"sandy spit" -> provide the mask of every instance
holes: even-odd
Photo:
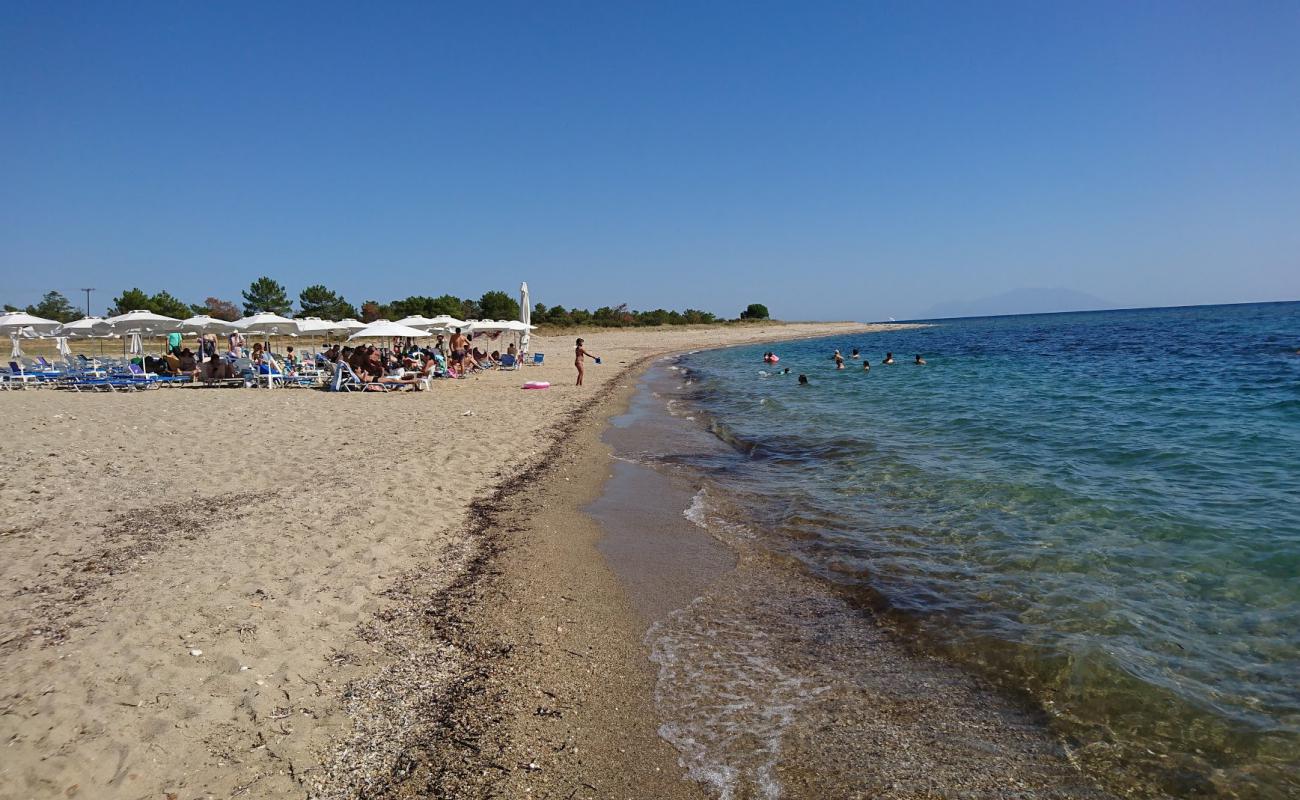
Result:
[[[520,723],[520,708],[487,701],[518,702],[524,686],[531,721],[593,719],[590,732],[626,727],[643,774],[672,768],[672,752],[655,737],[642,654],[622,652],[627,674],[610,678],[611,696],[587,698],[583,713],[569,709],[560,691],[528,683],[529,652],[550,645],[487,625],[486,608],[508,618],[542,591],[549,604],[578,604],[585,619],[619,618],[618,590],[602,564],[591,565],[592,583],[560,594],[506,581],[508,558],[530,558],[539,540],[510,534],[543,526],[552,507],[577,536],[596,536],[542,488],[563,477],[565,459],[605,456],[588,446],[598,422],[612,411],[629,369],[646,357],[674,350],[866,330],[863,326],[828,324],[617,332],[586,337],[606,364],[588,369],[588,387],[573,387],[570,340],[537,340],[547,366],[437,384],[427,393],[342,395],[299,390],[171,389],[125,395],[29,391],[0,393],[0,577],[0,798],[79,796],[101,798],[508,796],[525,779],[551,774],[536,735]],[[558,751],[582,754],[579,784],[597,785],[619,771],[615,741],[586,746],[581,731]],[[555,637],[578,655],[604,646],[599,630],[584,626],[572,642],[559,610],[513,621]],[[666,774],[661,797],[693,796],[694,787]],[[553,796],[612,796],[566,783]],[[548,392],[519,391],[522,379],[551,380]]]

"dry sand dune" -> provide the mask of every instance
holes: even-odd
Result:
[[[0,798],[84,796],[96,798],[303,797],[313,790],[353,792],[374,764],[348,760],[347,743],[360,737],[400,742],[406,710],[363,723],[348,711],[379,671],[400,668],[417,673],[432,697],[460,658],[443,644],[382,634],[402,622],[384,617],[394,592],[436,593],[456,580],[474,556],[474,542],[463,534],[471,502],[511,483],[545,451],[555,430],[630,364],[649,353],[864,329],[860,326],[825,324],[592,334],[588,344],[606,363],[588,368],[589,387],[572,387],[571,340],[538,340],[535,349],[547,353],[547,366],[435,384],[430,392],[384,395],[285,390],[172,389],[111,396],[38,390],[0,393],[0,576],[0,740]],[[554,381],[548,392],[519,391],[524,378]]]

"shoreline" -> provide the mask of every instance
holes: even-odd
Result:
[[[503,558],[529,558],[516,527],[557,504],[540,488],[566,453],[595,451],[556,443],[581,437],[613,411],[599,401],[629,387],[630,366],[667,352],[890,329],[850,324],[769,326],[740,331],[632,331],[595,340],[607,367],[588,369],[588,387],[572,386],[572,366],[559,358],[573,343],[538,337],[534,349],[552,355],[545,366],[435,383],[430,392],[359,396],[294,390],[162,391],[89,395],[48,390],[3,393],[0,448],[11,468],[0,482],[0,505],[8,511],[0,532],[0,666],[7,674],[0,719],[7,757],[0,765],[0,798],[76,795],[115,798],[173,794],[188,797],[397,797],[418,794],[411,776],[422,766],[486,762],[472,747],[446,738],[429,763],[414,744],[441,731],[483,732],[503,719],[491,706],[473,715],[435,706],[483,684],[474,664],[513,644],[494,637],[474,609],[490,609],[503,596],[475,594],[499,583]],[[482,767],[498,775],[535,773],[522,761]],[[474,641],[428,636],[431,620]],[[519,392],[520,380],[551,380],[548,392]],[[358,420],[371,435],[356,438],[343,423]],[[526,709],[532,715],[558,710],[544,700]],[[577,516],[566,512],[555,519],[567,529]]]
[[[448,686],[430,695],[421,689],[422,676],[409,670],[386,686],[365,688],[390,700],[396,695],[421,696],[423,717],[412,726],[391,766],[373,771],[361,782],[332,780],[317,784],[313,797],[343,797],[363,786],[367,797],[484,796],[500,791],[542,797],[609,796],[610,792],[659,797],[703,800],[709,795],[681,774],[676,750],[659,736],[653,702],[654,674],[642,636],[647,620],[637,613],[597,546],[605,533],[583,510],[601,494],[613,458],[601,437],[609,422],[626,408],[641,376],[656,360],[693,351],[834,336],[837,332],[815,331],[736,342],[656,350],[640,356],[602,384],[576,415],[551,428],[545,451],[520,474],[502,477],[491,497],[473,503],[468,512],[466,560],[452,583],[424,600],[415,592],[398,591],[398,608],[380,612],[395,618],[421,619],[417,633],[458,654],[460,663]],[[412,632],[404,629],[378,646],[403,651]],[[385,708],[351,709],[352,719],[383,718]],[[362,736],[348,739],[345,751],[350,759],[372,739]],[[913,325],[851,327],[846,333],[878,333]],[[547,686],[519,681],[540,671],[552,679]],[[507,499],[530,510],[511,518]],[[583,621],[578,596],[595,603]],[[419,584],[415,574],[398,579],[398,586]],[[368,732],[378,726],[361,721],[356,727]],[[513,484],[526,485],[516,496]]]
[[[407,613],[423,616],[425,634],[466,656],[457,676],[433,704],[413,749],[407,746],[388,779],[366,787],[371,797],[476,796],[589,797],[638,796],[703,800],[714,795],[686,775],[681,754],[660,735],[661,710],[655,706],[659,667],[652,663],[648,627],[657,622],[610,559],[609,533],[592,515],[592,504],[603,496],[617,459],[603,435],[629,405],[649,370],[677,351],[644,355],[602,386],[580,413],[556,428],[545,454],[519,478],[529,487],[515,496],[504,486],[471,510],[477,552],[454,585],[423,602],[411,596]],[[928,788],[986,792],[1007,787],[988,796],[1010,796],[1015,791],[1051,791],[1053,797],[1111,797],[1076,769],[1035,708],[1030,708],[956,666],[915,651],[861,607],[803,576],[766,584],[788,592],[806,592],[825,613],[860,628],[864,642],[853,655],[878,660],[884,673],[919,674],[914,680],[872,677],[872,689],[884,704],[869,724],[862,721],[863,709],[847,710],[854,720],[832,735],[837,751],[820,753],[818,730],[795,726],[788,743],[796,762],[774,765],[788,797],[832,797],[854,783],[854,732],[889,741],[908,761],[880,754],[891,765],[873,770],[871,790],[883,797],[911,797],[908,791],[924,789],[910,773],[912,756],[956,760],[945,784]],[[789,571],[792,566],[750,553],[725,570],[735,582],[766,579],[773,569]],[[970,749],[931,746],[937,731],[974,739]],[[949,706],[936,714],[910,707],[937,697]],[[695,533],[704,543],[726,549],[702,530]],[[1011,734],[988,733],[995,726],[1007,726]]]

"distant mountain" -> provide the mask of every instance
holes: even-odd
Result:
[[[1090,294],[1062,288],[1020,288],[990,297],[967,301],[956,301],[937,304],[915,318],[924,319],[1060,312],[1071,311],[1098,310],[1114,308],[1115,304]]]

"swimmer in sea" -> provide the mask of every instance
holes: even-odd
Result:
[[[870,370],[870,364],[868,360],[864,359],[863,362],[863,371],[866,372]]]
[[[798,378],[799,385],[808,385],[809,383],[807,376],[804,374],[800,374]]]
[[[926,365],[926,362],[919,354],[915,355],[915,359],[914,363],[917,365]]]
[[[858,348],[853,348],[851,354],[850,359],[856,360],[860,358],[860,352]]]
[[[888,352],[885,358],[882,363],[886,365],[892,365],[896,363],[892,354],[892,352]]]
[[[790,368],[786,367],[783,372],[782,374],[786,375],[790,374]]]
[[[844,369],[844,359],[839,350],[837,348],[834,352],[833,358],[836,364],[836,368],[840,370]]]

